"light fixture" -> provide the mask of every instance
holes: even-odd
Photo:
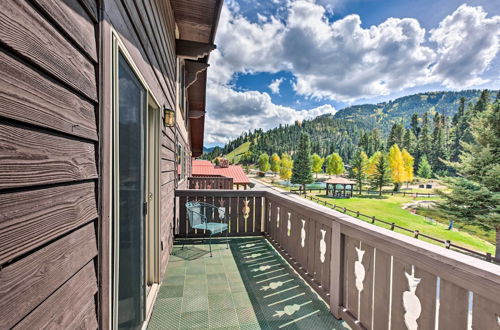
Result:
[[[175,124],[175,111],[171,109],[164,105],[163,109],[164,115],[164,125],[167,127],[173,127]]]

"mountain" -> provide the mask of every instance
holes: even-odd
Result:
[[[282,125],[267,131],[260,129],[244,133],[239,137],[231,141],[222,148],[217,148],[211,152],[204,154],[203,158],[212,159],[217,156],[228,155],[234,156],[234,152],[242,150],[242,144],[251,153],[251,157],[248,161],[255,162],[260,153],[265,152],[269,154],[286,152],[292,154],[296,151],[300,134],[303,130],[311,136],[312,146],[312,151],[323,157],[337,151],[345,161],[349,162],[358,151],[360,145],[369,146],[364,148],[373,151],[382,149],[393,125],[402,121],[405,127],[409,127],[412,115],[416,114],[420,117],[427,113],[427,117],[431,122],[437,112],[446,118],[447,126],[451,125],[451,119],[457,112],[460,98],[465,97],[467,104],[475,104],[481,94],[481,90],[465,90],[460,92],[445,91],[421,93],[405,96],[387,102],[349,106],[340,110],[334,115],[329,114],[319,116],[311,120]],[[491,98],[494,98],[498,91],[491,91]],[[240,151],[237,158],[232,157],[233,161],[240,161]]]
[[[209,153],[213,151],[216,147],[203,147],[203,153]]]
[[[351,106],[340,110],[333,116],[336,118],[364,122],[373,128],[378,128],[385,132],[395,122],[402,119],[407,126],[413,114],[421,115],[427,112],[433,116],[436,112],[451,117],[457,112],[460,97],[465,97],[468,102],[476,103],[481,91],[479,90],[465,90],[463,91],[440,91],[415,94],[402,97],[386,102],[375,104],[368,104]],[[492,91],[492,95],[496,95],[496,91]]]

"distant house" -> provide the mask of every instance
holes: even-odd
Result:
[[[230,165],[223,161],[218,165],[213,164],[209,161],[205,160],[192,160],[192,177],[223,177],[232,179],[232,184],[238,189],[241,187],[246,190],[250,182],[241,165]],[[211,187],[212,189],[215,187]]]

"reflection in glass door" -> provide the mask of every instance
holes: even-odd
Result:
[[[147,92],[120,51],[118,57],[118,116],[117,121],[118,136],[114,146],[119,153],[114,157],[118,159],[118,166],[115,166],[115,181],[118,185],[115,198],[115,228],[114,232],[116,244],[115,258],[118,258],[115,280],[117,284],[117,321],[119,329],[134,329],[139,328],[144,320],[145,293],[144,276],[144,236],[146,184],[146,140],[147,106]]]

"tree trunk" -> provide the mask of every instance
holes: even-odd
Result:
[[[498,227],[496,227],[496,247],[495,254],[496,258],[500,258],[500,226]]]
[[[382,184],[379,188],[379,196],[382,196]]]

